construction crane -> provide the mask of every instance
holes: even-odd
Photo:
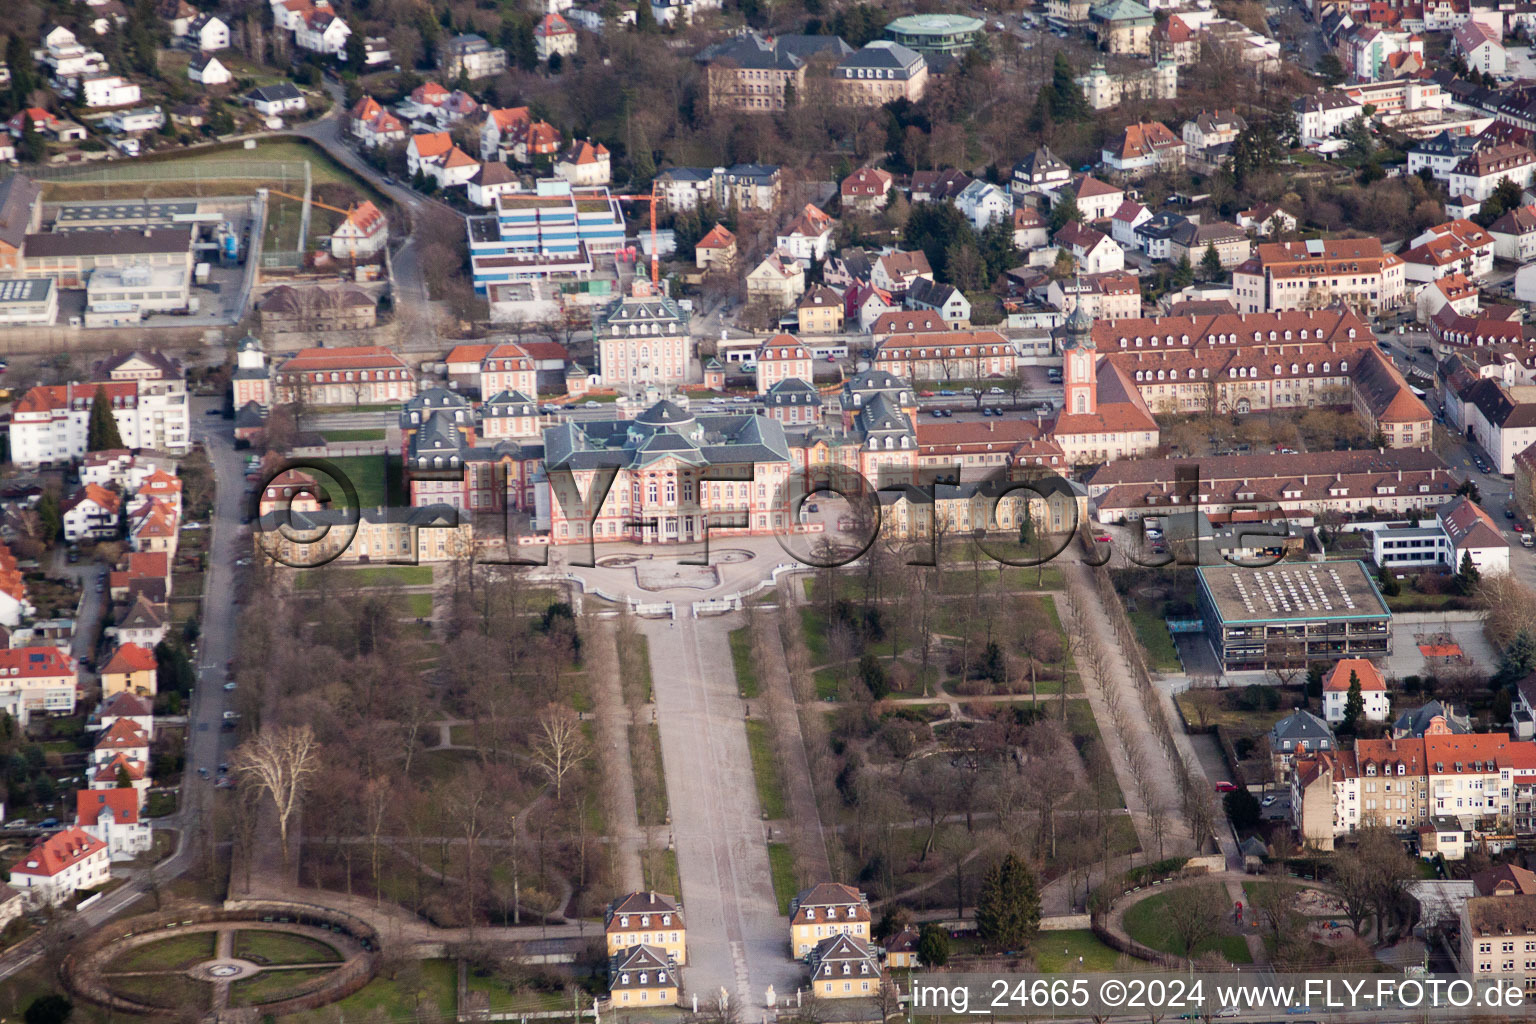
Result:
[[[353,208],[344,209],[329,205],[311,197],[309,203],[320,208],[348,216],[353,212]],[[294,195],[268,187],[267,191],[271,194],[290,199],[301,203],[305,201],[304,197]]]
[[[653,286],[659,285],[659,252],[657,242],[656,209],[657,205],[657,198],[654,183],[650,194],[624,194],[611,197],[620,201],[645,202],[650,204],[651,267],[651,281]]]

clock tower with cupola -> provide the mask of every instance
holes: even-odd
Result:
[[[1064,412],[1070,415],[1097,414],[1096,363],[1096,351],[1092,336],[1093,321],[1086,309],[1086,305],[1080,294],[1075,308],[1065,324],[1063,342],[1063,376],[1065,392]]]

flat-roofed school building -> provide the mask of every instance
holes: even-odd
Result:
[[[1391,614],[1364,565],[1358,561],[1331,561],[1323,563],[1283,563],[1259,569],[1226,565],[1197,567],[1199,605],[1206,633],[1225,671],[1247,671],[1349,657],[1380,659],[1391,654]]]

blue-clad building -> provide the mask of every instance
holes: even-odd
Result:
[[[475,291],[485,294],[496,285],[551,276],[585,277],[591,273],[595,256],[615,253],[625,245],[626,227],[619,205],[606,188],[572,188],[569,182],[557,179],[540,180],[534,193],[509,193],[498,196],[494,214],[468,218],[469,245]]]

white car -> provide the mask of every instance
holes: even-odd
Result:
[[[724,397],[716,396],[709,399],[709,404],[725,404],[726,400]]]
[[[730,402],[737,404],[745,404],[751,400],[746,397],[738,395],[732,398]]]
[[[234,721],[240,719],[240,713],[233,711],[224,711],[222,716],[225,721]]]
[[[1220,1009],[1214,1016],[1218,1018],[1233,1018],[1239,1016],[1240,1011],[1238,1007],[1234,1006],[1228,1006]]]
[[[229,692],[235,691],[237,688],[237,684],[232,681],[224,683],[223,687],[224,691]]]

